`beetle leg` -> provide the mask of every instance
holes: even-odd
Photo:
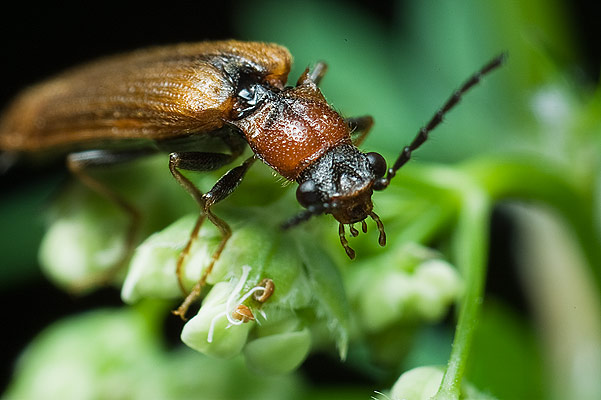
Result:
[[[316,63],[313,69],[309,71],[309,68],[306,68],[297,81],[297,86],[305,85],[309,82],[313,83],[318,86],[328,69],[326,62],[319,61],[321,62]]]
[[[321,80],[325,75],[327,71],[328,67],[326,63],[320,60],[308,74],[308,78],[313,81],[316,85],[320,84]]]
[[[18,157],[17,153],[11,152],[0,151],[0,176],[1,176],[11,169],[17,162]]]
[[[75,289],[81,291],[97,284],[106,284],[114,277],[116,273],[133,251],[140,223],[140,216],[139,212],[133,205],[112,189],[105,184],[88,174],[87,169],[91,167],[103,166],[117,164],[130,161],[137,158],[157,152],[151,149],[138,149],[140,150],[124,151],[94,150],[68,154],[67,158],[67,166],[70,172],[80,180],[87,187],[115,204],[125,212],[130,219],[125,241],[125,251],[114,265],[99,276],[90,279],[84,282],[80,282]]]
[[[369,133],[373,125],[374,121],[371,116],[362,116],[360,117],[346,118],[345,121],[351,130],[352,141],[355,146],[360,146],[365,139]]]
[[[207,165],[215,165],[206,159],[208,153],[171,153],[169,167],[175,179],[189,192],[199,205],[202,211],[184,249],[179,255],[176,266],[176,271],[179,285],[183,292],[187,293],[182,281],[182,271],[183,265],[192,245],[198,236],[199,230],[204,220],[208,218],[220,231],[222,238],[209,264],[198,281],[186,297],[184,301],[174,313],[184,319],[189,306],[198,298],[208,276],[211,272],[215,263],[219,257],[231,235],[231,230],[228,224],[213,213],[210,208],[231,194],[239,185],[248,169],[256,159],[252,156],[241,165],[230,170],[218,180],[210,191],[204,194],[189,180],[180,173],[178,169],[195,170],[206,170]],[[221,158],[213,154],[215,162]]]
[[[182,277],[182,270],[184,261],[187,256],[192,245],[198,234],[199,230],[207,215],[205,212],[206,204],[205,195],[188,179],[179,172],[179,169],[198,171],[208,171],[213,170],[225,165],[231,161],[232,156],[219,153],[183,152],[175,153],[170,153],[169,168],[173,176],[178,182],[194,199],[203,211],[198,218],[185,247],[180,254],[177,261],[176,272],[180,288],[184,294],[188,293],[183,284]]]

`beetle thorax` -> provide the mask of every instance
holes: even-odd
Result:
[[[270,90],[266,95],[270,101],[262,101],[253,113],[233,122],[243,132],[248,143],[258,157],[287,179],[296,181],[301,173],[310,165],[315,162],[331,149],[340,145],[351,143],[349,127],[341,116],[327,104],[318,88],[312,82],[282,91]]]

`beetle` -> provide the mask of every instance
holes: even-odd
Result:
[[[379,233],[379,244],[385,246],[386,238],[383,223],[373,210],[372,193],[387,188],[397,171],[427,139],[430,132],[442,122],[443,116],[457,104],[465,92],[478,83],[482,76],[502,65],[505,55],[494,58],[470,78],[450,97],[389,168],[381,155],[374,152],[363,153],[358,148],[373,126],[372,117],[344,118],[328,104],[318,86],[328,67],[323,61],[303,72],[295,86],[286,86],[292,56],[287,49],[275,44],[228,40],[155,47],[106,58],[75,68],[47,81],[28,88],[15,99],[0,119],[0,148],[4,160],[12,160],[16,156],[54,152],[66,153],[68,169],[90,188],[119,205],[131,218],[126,247],[131,251],[134,245],[138,218],[137,211],[117,193],[88,174],[87,168],[119,163],[160,151],[169,153],[169,169],[174,178],[197,201],[201,211],[190,237],[177,262],[178,281],[183,292],[187,293],[181,279],[184,262],[203,222],[207,219],[221,232],[221,240],[200,280],[190,292],[177,313],[183,316],[191,302],[195,300],[231,235],[229,225],[212,212],[212,207],[234,191],[252,164],[259,159],[286,179],[298,183],[296,198],[305,209],[281,225],[285,230],[319,214],[331,214],[339,223],[339,239],[347,255],[352,259],[356,255],[346,239],[345,224],[353,237],[359,233],[352,225],[360,222],[365,233],[368,216],[376,222]],[[254,154],[223,175],[208,192],[202,193],[180,170],[208,171],[217,169],[232,162],[241,155],[248,144]],[[209,152],[205,143],[217,140],[227,152]]]

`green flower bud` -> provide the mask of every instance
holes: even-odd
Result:
[[[460,296],[462,289],[462,282],[456,270],[446,261],[432,258],[433,254],[420,247],[403,247],[399,252],[374,258],[363,264],[355,271],[350,271],[349,276],[351,297],[356,305],[359,316],[358,321],[367,332],[378,332],[398,322],[421,320],[433,321],[443,317],[449,306]]]
[[[230,358],[240,353],[246,342],[248,334],[253,322],[249,320],[237,319],[233,316],[237,306],[242,304],[249,292],[241,295],[240,292],[247,280],[250,267],[244,266],[242,275],[236,283],[220,282],[213,287],[203,302],[202,306],[197,315],[187,322],[182,331],[181,337],[183,342],[190,347],[205,354],[221,358]]]
[[[74,290],[90,289],[100,284],[105,285],[107,278],[112,278],[115,283],[123,281],[123,274],[119,273],[113,276],[107,272],[114,271],[128,255],[126,247],[126,235],[131,222],[127,213],[115,203],[102,196],[80,183],[74,183],[63,190],[53,204],[49,214],[50,223],[41,245],[39,256],[44,272],[58,285]],[[166,165],[166,159],[160,155],[130,163],[126,166],[94,170],[93,175],[121,196],[142,215],[138,229],[138,237],[143,238],[177,218],[195,208],[186,193],[175,185]],[[138,177],[153,175],[152,185]],[[127,268],[122,268],[121,272],[125,272]]]
[[[229,210],[227,217],[228,223],[237,226],[207,280],[207,285],[215,285],[204,300],[197,316],[187,323],[182,333],[184,342],[198,351],[218,357],[230,357],[240,352],[244,346],[249,332],[256,324],[251,321],[257,318],[263,323],[261,336],[285,334],[266,341],[262,346],[250,350],[251,363],[266,372],[293,368],[305,358],[312,340],[301,327],[315,324],[326,327],[320,340],[331,342],[333,337],[343,357],[348,344],[349,309],[340,274],[331,259],[309,238],[297,239],[276,229],[279,219],[257,208]],[[182,296],[175,273],[176,262],[189,237],[198,215],[188,215],[147,239],[136,251],[122,290],[123,301],[131,303],[144,298],[176,298]],[[218,231],[210,223],[205,223],[192,247],[183,267],[183,282],[186,287],[193,287],[210,261],[220,238]],[[274,346],[285,346],[286,340],[292,340],[298,347],[294,360],[278,366],[260,367],[271,363],[268,351],[256,351],[261,348],[268,349]],[[261,282],[268,278],[276,288],[267,301],[262,302],[248,296],[261,289]],[[304,320],[302,324],[296,322],[293,330],[283,330],[277,321],[296,320],[301,309]],[[262,363],[257,357],[264,353],[266,361]],[[246,319],[249,323],[243,324],[239,319]],[[251,266],[240,269],[241,264]]]
[[[161,365],[162,360],[158,352],[159,343],[146,318],[140,313],[134,310],[101,310],[66,319],[55,324],[42,332],[27,349],[19,361],[14,380],[5,396],[11,399],[56,399],[143,398],[169,398],[168,394],[163,391],[165,386],[155,365]],[[139,382],[141,377],[145,377],[143,385],[131,383]]]
[[[437,393],[443,378],[444,372],[440,367],[427,366],[412,369],[402,374],[392,388],[389,397],[392,400],[431,400]],[[462,386],[460,400],[495,400],[492,396],[482,393],[477,390],[470,384],[464,383]]]
[[[13,379],[2,399],[140,399],[184,399],[201,398],[223,400],[235,398],[251,400],[293,398],[302,397],[303,390],[300,379],[292,374],[263,377],[249,371],[242,356],[227,360],[209,358],[183,347],[173,350],[165,351],[160,335],[160,322],[165,310],[165,303],[143,302],[133,308],[97,311],[64,319],[44,330],[28,347],[19,360]]]
[[[306,328],[299,331],[285,332],[258,338],[249,342],[244,349],[244,354],[247,364],[254,370],[266,374],[278,374],[290,372],[298,367],[308,355],[311,344],[311,334]]]
[[[438,259],[427,260],[418,266],[414,273],[413,280],[414,305],[416,310],[416,314],[428,321],[436,321],[443,317],[447,312],[451,304],[459,298],[463,290],[463,283],[456,269],[450,264],[444,260]]]
[[[390,398],[394,400],[430,400],[437,392],[442,381],[444,372],[438,367],[425,366],[412,369],[402,374],[391,389]]]
[[[198,215],[190,214],[178,220],[166,228],[152,235],[137,248],[130,264],[129,270],[122,288],[121,296],[124,301],[131,304],[143,298],[180,298],[182,294],[177,281],[176,264],[179,255],[185,246],[188,240]],[[199,278],[203,269],[207,266],[214,248],[219,240],[217,233],[205,227],[199,233],[199,237],[192,248],[194,258],[186,261],[183,271],[183,281],[191,288]]]
[[[82,187],[74,188],[64,194],[55,205],[56,213],[61,215],[50,226],[42,240],[39,256],[41,265],[45,273],[59,286],[71,289],[87,288],[101,275],[117,263],[125,250],[125,234],[126,218],[112,205],[97,196],[92,195]]]

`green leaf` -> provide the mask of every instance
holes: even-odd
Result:
[[[345,360],[348,348],[350,321],[350,308],[339,271],[328,254],[319,247],[311,237],[299,232],[295,236],[295,242],[299,251],[299,255],[303,262],[308,276],[312,292],[315,300],[314,311],[319,319],[325,319],[327,328],[334,337],[341,359]]]
[[[484,306],[482,316],[475,333],[473,349],[466,373],[467,378],[479,387],[494,394],[500,398],[511,398],[532,399],[545,397],[543,378],[544,363],[540,353],[541,349],[532,326],[522,317],[497,300],[489,299]],[[506,384],[511,381],[511,385]]]

